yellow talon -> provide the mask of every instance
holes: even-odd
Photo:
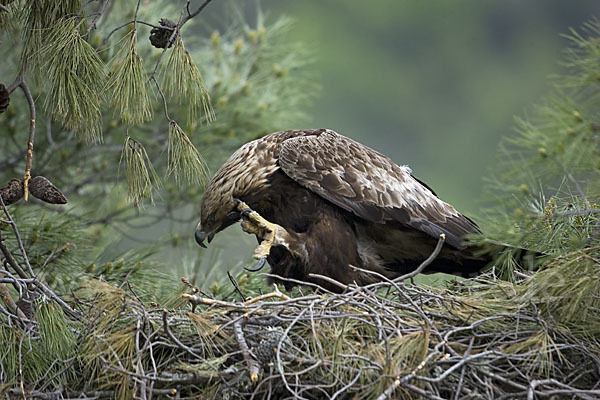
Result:
[[[253,255],[255,259],[259,260],[267,257],[270,253],[271,248],[275,242],[278,225],[268,221],[255,211],[246,212],[251,209],[245,202],[239,202],[237,207],[239,212],[244,214],[248,219],[241,222],[242,229],[249,234],[253,234],[262,239],[261,243],[255,250]]]

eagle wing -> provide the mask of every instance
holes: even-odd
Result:
[[[456,248],[462,248],[461,237],[467,233],[479,232],[477,225],[459,212],[455,208],[439,199],[430,188],[412,176],[409,167],[399,166],[387,157],[353,140],[329,130],[319,130],[311,134],[307,131],[301,136],[295,136],[282,141],[279,150],[279,166],[293,180],[331,202],[363,219],[378,223],[396,221],[426,233],[437,239],[443,232],[446,236],[446,243]]]

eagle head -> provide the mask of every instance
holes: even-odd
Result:
[[[242,199],[246,196],[267,183],[267,177],[279,168],[273,155],[274,151],[273,146],[261,146],[261,156],[256,155],[260,143],[266,139],[262,138],[252,141],[246,144],[239,149],[223,164],[210,181],[207,186],[201,202],[201,220],[196,229],[195,238],[200,246],[205,247],[204,240],[211,241],[215,234],[240,220],[240,215],[237,209],[238,201],[235,199]],[[279,144],[276,141],[273,145]]]
[[[236,209],[237,204],[232,195],[226,191],[218,188],[214,185],[209,184],[202,199],[201,206],[201,219],[195,231],[195,239],[200,246],[205,247],[204,240],[211,242],[215,234],[221,231],[239,220],[240,216]]]

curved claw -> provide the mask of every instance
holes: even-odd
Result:
[[[254,272],[261,270],[264,266],[266,261],[266,258],[261,258],[256,266],[252,267],[244,267],[247,271]]]
[[[254,211],[250,208],[244,208],[246,209],[242,209],[239,213],[243,219],[244,218],[245,220],[249,220],[248,214],[252,213]]]
[[[227,214],[227,217],[232,219],[239,220],[241,218],[241,214],[239,212],[235,211],[232,211]]]

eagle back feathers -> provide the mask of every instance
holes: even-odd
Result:
[[[439,199],[430,189],[412,176],[409,167],[399,166],[387,157],[368,147],[329,130],[317,131],[306,131],[282,141],[279,147],[279,165],[286,174],[298,183],[331,202],[361,218],[374,222],[383,223],[390,221],[396,221],[424,232],[436,238],[442,233],[446,234],[446,242],[456,248],[462,247],[460,236],[479,231],[476,225],[469,219],[458,212],[455,208]]]

